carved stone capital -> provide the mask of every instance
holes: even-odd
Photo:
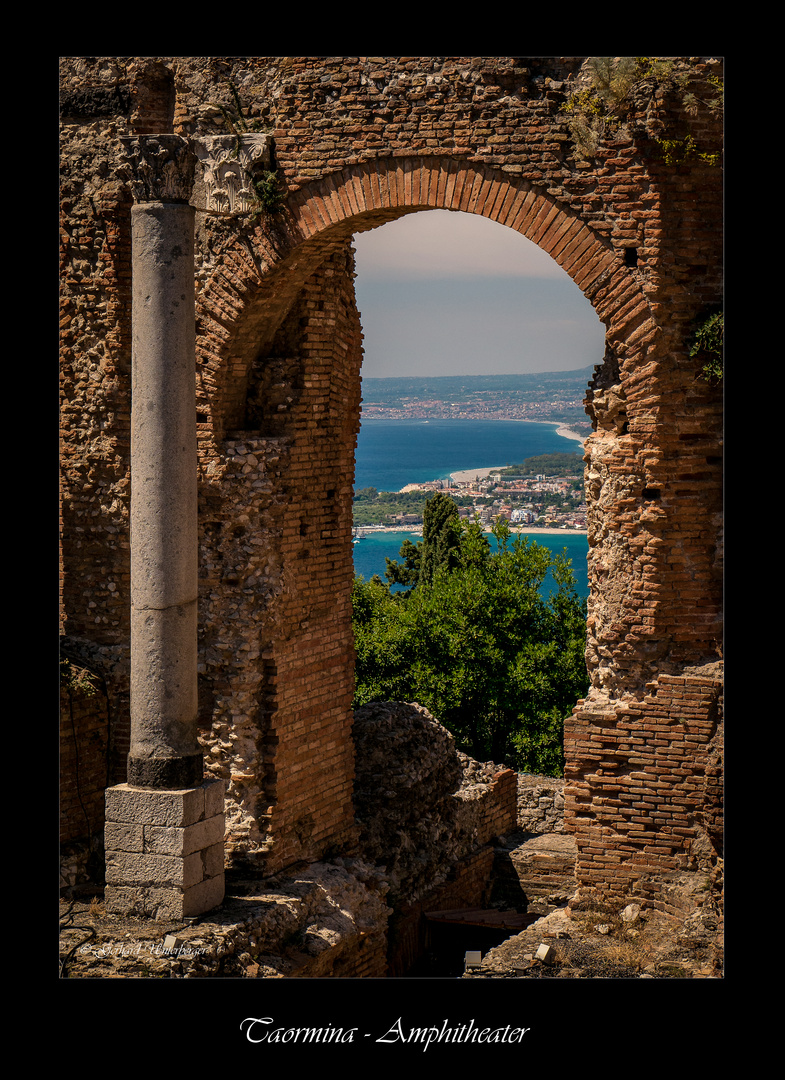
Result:
[[[199,136],[193,139],[193,148],[201,167],[201,176],[198,181],[203,185],[203,195],[200,201],[208,212],[229,214],[249,212],[258,201],[253,188],[253,177],[255,172],[261,169],[271,169],[272,138],[267,134],[251,133],[242,135]]]
[[[194,159],[189,140],[181,136],[164,134],[125,137],[121,139],[126,155],[126,160],[119,170],[129,185],[135,202],[189,202],[192,193],[194,173]]]

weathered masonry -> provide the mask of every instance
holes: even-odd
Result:
[[[62,174],[62,629],[65,651],[100,674],[102,693],[86,724],[105,763],[92,783],[121,788],[148,753],[140,726],[132,727],[132,613],[131,510],[132,364],[136,340],[130,292],[141,244],[132,229],[143,205],[173,203],[192,222],[193,296],[182,293],[182,304],[195,304],[195,533],[198,602],[192,720],[204,758],[204,779],[189,774],[188,786],[224,782],[226,866],[274,871],[350,849],[355,841],[352,744],[351,523],[353,456],[360,418],[362,334],[354,298],[352,236],[405,214],[437,208],[485,215],[535,242],[553,257],[588,297],[606,329],[606,348],[586,397],[595,430],[585,445],[591,588],[587,640],[591,690],[566,723],[566,821],[577,840],[579,885],[611,897],[633,891],[665,906],[670,881],[715,859],[721,843],[722,437],[720,389],[704,378],[690,349],[694,325],[722,300],[721,121],[705,104],[722,65],[714,58],[675,58],[685,84],[652,76],[633,94],[624,127],[607,128],[589,157],[579,154],[564,103],[588,84],[586,57],[68,57],[61,60]],[[79,835],[71,758],[63,755],[64,837]],[[170,195],[175,145],[193,173],[188,192]],[[171,726],[162,754],[185,761],[199,754]],[[282,202],[263,196],[272,173]],[[161,185],[139,198],[143,178]]]

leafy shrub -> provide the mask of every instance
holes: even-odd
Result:
[[[355,708],[375,700],[418,701],[452,732],[459,747],[479,760],[490,760],[541,775],[561,775],[563,767],[563,720],[589,688],[584,657],[586,604],[578,598],[569,561],[521,536],[512,537],[505,522],[499,522],[494,530],[499,549],[494,553],[477,523],[460,525],[458,545],[429,578],[421,576],[409,594],[392,594],[381,580],[355,580],[353,599],[356,664]],[[540,591],[549,572],[556,585],[546,600]]]

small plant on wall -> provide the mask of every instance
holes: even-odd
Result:
[[[279,180],[277,170],[272,171],[265,171],[253,180],[253,187],[259,204],[252,214],[252,222],[265,215],[274,215],[280,211],[286,199],[286,193]]]
[[[98,690],[95,677],[89,670],[74,663],[65,657],[60,659],[60,677],[62,685],[71,693],[79,693],[85,696],[94,696]]]
[[[715,312],[700,321],[694,332],[689,355],[693,357],[699,357],[703,362],[700,375],[707,381],[715,384],[720,382],[723,376],[724,334],[724,312]]]
[[[635,57],[590,57],[587,61],[588,86],[576,93],[571,95],[561,109],[568,114],[568,124],[579,155],[584,158],[594,157],[601,141],[606,134],[618,132],[622,124],[621,116],[626,99],[634,83],[638,67]]]
[[[694,68],[673,58],[647,57],[588,57],[585,66],[582,88],[569,96],[561,109],[567,114],[569,127],[579,159],[595,158],[604,138],[630,137],[628,123],[633,111],[645,110],[648,133],[666,164],[673,165],[695,158],[712,165],[720,163],[720,154],[700,148],[691,135],[664,131],[662,123],[656,116],[655,100],[669,94],[676,95],[688,116],[696,116],[702,111],[715,116],[721,115],[723,107],[723,84],[719,75],[701,75],[701,82],[696,81]],[[701,86],[701,93],[696,92],[696,85]]]
[[[278,214],[286,201],[286,190],[282,185],[277,170],[265,170],[253,178],[252,184],[256,199],[251,216],[252,221]],[[243,135],[265,131],[265,126],[260,118],[252,119],[247,117],[237,89],[233,83],[229,81],[229,88],[235,107],[233,111],[218,103],[213,103],[214,107],[219,109],[230,132],[237,137],[233,156],[238,157],[240,149],[240,140]]]

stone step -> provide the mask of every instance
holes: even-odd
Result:
[[[518,833],[507,837],[505,843],[496,847],[493,873],[494,879],[492,902],[502,903],[519,911],[525,911],[529,903],[559,897],[565,899],[577,889],[575,875],[576,847],[574,838],[571,834],[555,833],[536,835]]]

